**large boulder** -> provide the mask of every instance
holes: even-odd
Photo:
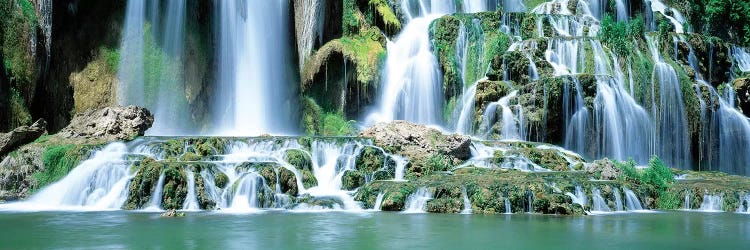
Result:
[[[21,146],[32,142],[41,136],[47,133],[47,124],[44,119],[40,119],[30,126],[22,126],[15,129],[7,133],[0,133],[0,157],[12,151]]]
[[[371,138],[375,144],[390,152],[405,156],[411,159],[420,159],[432,155],[447,155],[455,158],[459,160],[467,160],[470,156],[470,137],[456,134],[450,135],[446,135],[436,129],[403,121],[395,121],[388,123],[380,123],[364,130],[359,135],[363,137]]]
[[[92,139],[109,141],[114,140],[130,140],[138,136],[144,135],[145,131],[151,127],[154,121],[153,115],[147,109],[134,106],[128,106],[126,107],[109,107],[96,110],[92,110],[76,115],[67,127],[60,131],[58,135],[67,138]]]

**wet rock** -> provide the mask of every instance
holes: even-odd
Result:
[[[455,134],[451,135],[442,134],[439,130],[422,125],[413,124],[405,121],[395,121],[388,123],[380,123],[364,130],[359,135],[363,137],[372,138],[377,145],[383,148],[387,151],[408,157],[411,159],[422,159],[430,155],[446,155],[461,160],[467,160],[470,156],[470,145],[471,141],[469,137]]]
[[[113,141],[114,140],[131,140],[138,136],[144,135],[145,131],[151,127],[154,121],[153,115],[147,109],[134,106],[126,107],[109,107],[97,110],[92,110],[82,113],[76,115],[67,127],[60,131],[59,135],[65,138],[76,138]]]
[[[22,126],[15,129],[7,133],[0,133],[0,157],[8,153],[25,144],[32,142],[41,136],[47,133],[47,124],[45,120],[40,119],[30,126]]]
[[[184,217],[185,215],[185,213],[183,212],[177,212],[176,210],[172,209],[160,214],[160,217]]]

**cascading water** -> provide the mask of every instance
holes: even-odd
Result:
[[[145,19],[146,9],[145,0],[130,0],[127,4],[121,44],[121,54],[118,72],[118,78],[121,82],[118,85],[118,104],[123,106],[130,104],[140,106],[145,106],[144,91],[144,66],[143,62],[144,58],[144,28],[146,24]]]
[[[469,198],[467,194],[466,187],[462,187],[461,193],[462,191],[463,207],[463,211],[462,209],[460,213],[463,214],[472,214],[473,210],[472,211],[472,206]]]
[[[186,170],[187,182],[188,183],[187,188],[188,188],[187,192],[187,196],[183,205],[183,210],[192,211],[199,210],[200,208],[197,197],[196,193],[195,180],[195,176],[194,174],[190,169]]]
[[[512,214],[512,211],[511,204],[508,198],[505,198],[504,201],[505,210],[505,214]]]
[[[426,206],[428,201],[433,199],[433,194],[427,187],[422,187],[412,194],[408,196],[405,205],[404,213],[426,213]]]
[[[628,21],[630,9],[630,2],[627,0],[617,0],[615,1],[616,9],[616,13],[617,21]]]
[[[615,198],[616,211],[620,212],[625,210],[622,202],[621,194],[618,188],[613,188],[613,191]]]
[[[145,210],[150,211],[157,211],[161,210],[162,207],[163,193],[164,184],[166,176],[164,172],[163,171],[160,175],[152,193],[151,196],[149,203],[149,206],[145,208]]]
[[[745,194],[740,196],[740,200],[739,203],[740,203],[736,211],[738,213],[743,213],[747,214],[750,213],[750,194]]]
[[[218,1],[218,53],[217,92],[213,101],[214,122],[217,133],[231,135],[259,135],[264,133],[285,134],[293,133],[295,129],[294,116],[295,104],[292,100],[293,81],[290,77],[288,66],[293,65],[288,47],[289,35],[288,1]]]
[[[127,198],[127,185],[136,173],[131,173],[130,164],[125,158],[128,153],[127,146],[122,143],[114,143],[93,154],[91,158],[83,162],[61,180],[41,190],[27,201],[17,203],[5,204],[4,208],[24,210],[107,210],[120,209]]]
[[[588,200],[586,195],[583,191],[581,187],[577,185],[575,188],[575,194],[569,192],[565,193],[568,196],[572,199],[573,203],[575,203],[581,205],[582,207],[586,207],[588,203]]]
[[[413,1],[401,0],[401,7],[406,19],[406,24],[395,41],[388,41],[387,48],[388,53],[383,73],[385,76],[382,83],[382,91],[376,107],[372,113],[365,119],[368,124],[400,119],[423,124],[441,126],[441,114],[443,105],[442,82],[441,75],[436,57],[432,52],[429,31],[430,23],[441,16],[457,12],[456,4],[452,1],[424,0]],[[485,3],[477,5],[472,4],[476,1],[470,1],[464,6],[464,11],[474,12],[487,10],[489,6]]]
[[[655,62],[652,78],[652,94],[658,83],[660,108],[652,111],[654,118],[657,122],[655,134],[655,142],[658,146],[660,156],[666,164],[680,168],[688,168],[692,165],[691,160],[688,128],[684,100],[677,74],[672,66],[663,61],[655,39],[648,35],[646,38],[651,54],[652,58]],[[653,103],[651,107],[657,107],[657,103]],[[652,96],[652,100],[657,99]]]
[[[712,195],[706,194],[703,196],[703,200],[699,209],[700,211],[707,212],[723,212],[722,208],[723,206],[723,199],[721,196],[717,195]]]
[[[384,198],[384,193],[380,192],[382,193],[379,193],[374,204],[373,209],[375,211],[381,211],[382,203],[382,202]]]
[[[611,210],[606,201],[601,195],[601,193],[599,189],[595,188],[592,191],[592,203],[593,201],[592,207],[592,211],[597,212],[611,212]]]
[[[153,126],[147,133],[153,135],[179,135],[194,132],[190,112],[185,98],[184,73],[182,69],[185,26],[186,20],[186,0],[169,0],[166,5],[164,34],[158,33],[162,13],[157,0],[128,0],[121,45],[120,62],[118,72],[118,105],[134,105],[146,107],[154,113],[155,121]]]
[[[688,210],[692,209],[691,208],[690,198],[692,194],[693,193],[689,190],[686,190],[685,195],[683,209]]]
[[[626,207],[628,211],[639,211],[644,210],[637,196],[633,191],[627,188],[623,188],[625,194],[626,200]]]

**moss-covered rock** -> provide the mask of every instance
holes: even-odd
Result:
[[[221,188],[225,188],[227,185],[229,180],[227,175],[221,172],[218,172],[214,174],[214,183],[216,187]]]
[[[312,171],[312,162],[309,154],[301,150],[294,149],[286,150],[285,157],[285,161],[296,168],[300,170],[305,170]]]
[[[361,171],[350,170],[346,170],[343,175],[342,178],[342,188],[345,190],[353,190],[363,185],[366,181],[365,175],[366,174]]]
[[[366,146],[362,151],[355,159],[355,164],[357,169],[366,173],[371,173],[384,168],[386,161],[387,157],[381,149],[374,147]]]
[[[734,80],[733,85],[736,92],[738,106],[743,112],[746,116],[750,116],[750,78],[739,78]]]

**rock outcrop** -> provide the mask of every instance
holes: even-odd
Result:
[[[413,124],[405,121],[396,121],[389,123],[380,123],[366,129],[358,135],[373,139],[375,144],[391,152],[408,157],[412,159],[420,159],[430,155],[445,155],[453,157],[459,160],[467,160],[470,156],[470,147],[471,141],[468,136],[458,135],[446,135],[440,132],[439,130],[422,125]]]
[[[29,126],[22,126],[15,129],[7,133],[0,133],[0,156],[3,156],[8,153],[23,145],[31,142],[48,132],[47,131],[47,122],[43,119],[38,119],[33,125]]]
[[[135,137],[144,135],[145,131],[151,127],[154,121],[153,115],[147,109],[134,106],[126,107],[109,107],[97,110],[92,110],[75,116],[69,125],[58,134],[65,138],[95,139],[108,141],[117,140],[129,140]]]

